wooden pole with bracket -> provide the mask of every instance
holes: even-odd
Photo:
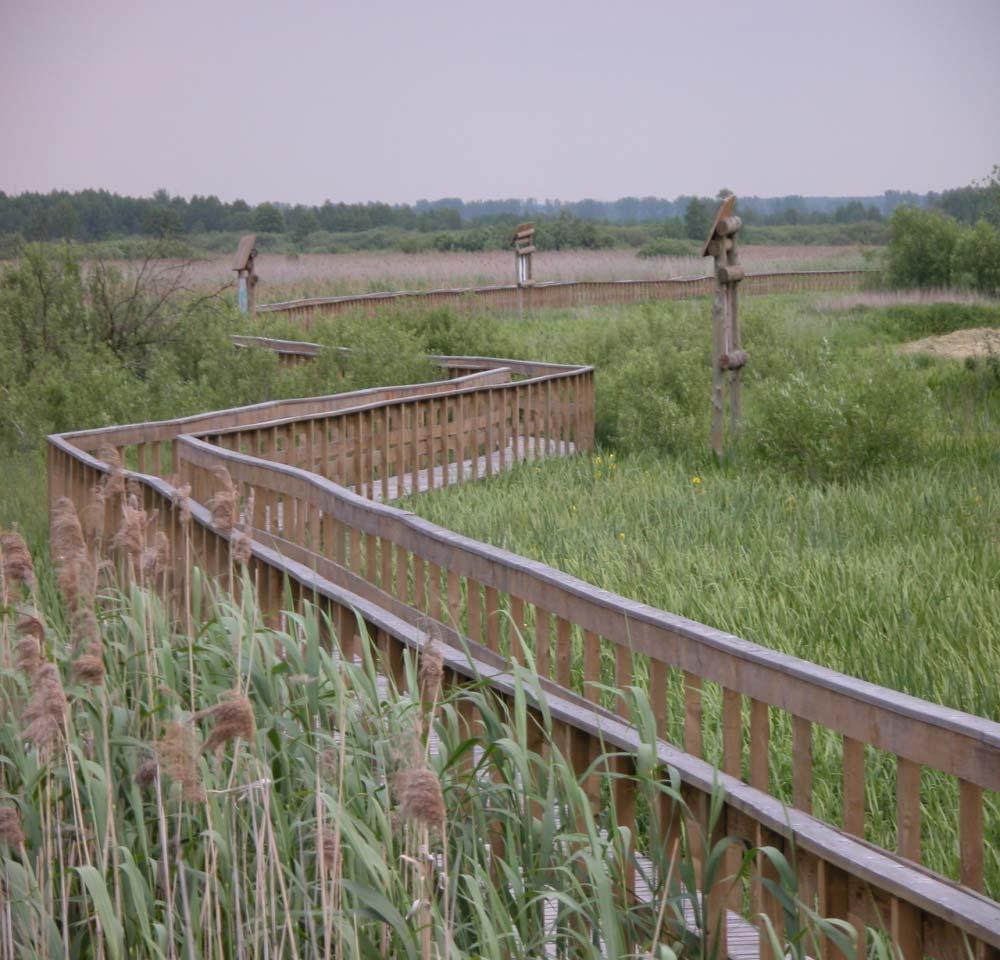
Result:
[[[743,222],[733,213],[736,197],[731,195],[723,200],[716,214],[702,256],[713,256],[716,290],[712,312],[712,379],[710,444],[717,458],[721,460],[736,442],[742,413],[742,393],[741,372],[749,357],[742,348],[739,312],[738,286],[745,275],[738,258],[737,237]],[[725,409],[728,392],[730,422],[727,439],[725,427]]]

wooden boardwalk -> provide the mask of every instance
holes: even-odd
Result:
[[[690,814],[704,830],[714,796],[719,814],[716,829],[735,840],[723,874],[737,875],[744,849],[775,848],[792,867],[800,895],[822,915],[844,921],[863,936],[868,925],[885,930],[900,960],[1000,960],[1000,904],[987,887],[996,857],[996,796],[1000,791],[1000,724],[865,682],[588,584],[560,570],[437,526],[384,500],[495,474],[539,452],[559,456],[594,448],[594,372],[592,368],[478,357],[434,358],[454,379],[258,405],[173,420],[81,431],[49,437],[49,509],[66,496],[109,542],[120,520],[120,504],[109,501],[94,515],[93,493],[112,469],[99,456],[110,446],[125,464],[129,495],[139,499],[171,546],[174,585],[189,583],[196,567],[210,577],[231,576],[233,532],[217,526],[208,507],[226,476],[227,495],[239,497],[251,538],[247,572],[255,584],[261,613],[271,621],[310,602],[352,643],[359,617],[385,672],[428,642],[430,623],[445,641],[446,683],[481,683],[507,704],[521,694],[503,652],[512,647],[512,628],[536,651],[537,680],[555,741],[574,745],[566,755],[580,775],[598,753],[616,750],[626,767],[641,754],[680,779]],[[921,811],[944,804],[958,826],[952,875],[936,874],[923,863]],[[892,850],[866,841],[874,826],[885,827],[865,805],[875,755],[895,763],[895,800],[877,812],[895,819],[896,837]],[[833,761],[824,747],[824,778],[835,761],[840,798],[823,820],[812,812],[816,736],[843,749]],[[643,687],[655,729],[640,731],[624,702],[613,712],[597,703],[610,671],[614,688]],[[765,886],[769,867],[758,857],[740,878],[734,901],[758,891],[758,909],[780,928],[785,910]],[[747,920],[728,913],[727,948],[739,960],[756,955],[760,935]],[[638,811],[635,781],[624,777],[619,822],[636,834]],[[790,772],[793,803],[787,806],[773,781],[776,756]],[[721,758],[705,748],[721,744]],[[943,795],[940,782],[957,787]]]

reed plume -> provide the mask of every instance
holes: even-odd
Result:
[[[96,686],[103,684],[105,677],[105,671],[101,645],[97,643],[89,643],[85,652],[74,661],[72,669],[75,677],[85,683]]]
[[[31,676],[31,695],[22,716],[22,737],[33,743],[41,755],[47,757],[59,739],[64,727],[67,708],[67,703],[58,669],[55,665],[49,662],[42,662]]]
[[[109,471],[98,485],[95,491],[97,497],[101,502],[105,502],[115,495],[123,495],[125,491],[125,483],[124,470],[119,453],[115,448],[107,445],[100,448],[98,452],[98,458],[108,467]]]
[[[434,703],[440,696],[444,671],[444,659],[442,646],[437,637],[432,636],[428,643],[423,648],[420,659],[419,677],[421,700],[427,703]]]
[[[238,490],[233,483],[230,473],[226,467],[219,465],[212,470],[213,474],[222,486],[209,498],[206,504],[211,513],[213,525],[222,532],[229,533],[239,522],[240,495]]]
[[[57,572],[59,587],[70,609],[76,610],[91,605],[96,585],[96,576],[89,557],[81,523],[73,502],[68,497],[60,497],[52,509],[51,547]]]
[[[21,823],[20,809],[10,806],[0,806],[0,842],[5,843],[12,847],[19,847],[24,844],[25,839]]]
[[[122,504],[123,518],[122,523],[112,539],[112,547],[124,552],[138,565],[146,547],[146,529],[149,519],[147,512],[132,504]]]
[[[151,580],[158,576],[166,570],[169,564],[171,556],[169,539],[163,531],[157,531],[154,536],[153,544],[144,550],[141,557],[141,570],[143,575],[147,580]]]
[[[143,790],[153,785],[158,775],[158,764],[156,758],[147,758],[140,763],[134,776],[135,783]]]
[[[232,558],[235,563],[245,566],[248,564],[251,558],[251,539],[245,532],[239,531],[235,531],[232,536],[231,542]]]
[[[17,668],[22,670],[30,680],[34,677],[43,662],[42,649],[45,638],[45,629],[41,619],[31,614],[23,614],[17,625],[17,632],[21,638],[16,648],[15,661]]]
[[[173,781],[181,786],[181,795],[183,800],[200,803],[207,799],[198,768],[198,741],[195,732],[189,723],[174,721],[166,724],[163,736],[156,746],[156,754],[159,765]]]
[[[397,775],[397,791],[400,798],[400,816],[403,821],[412,821],[419,825],[433,829],[443,830],[446,811],[440,782],[436,773],[426,766],[415,766],[400,771]]]
[[[252,744],[255,733],[255,726],[252,706],[248,698],[236,690],[226,692],[222,701],[214,706],[195,714],[195,719],[212,717],[215,723],[202,748],[205,753],[214,750],[219,755],[227,743],[239,737]]]
[[[2,569],[5,582],[12,585],[20,585],[28,591],[33,591],[36,586],[35,569],[29,548],[23,538],[19,533],[13,531],[0,534],[0,556],[2,556]]]

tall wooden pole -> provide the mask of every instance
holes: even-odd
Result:
[[[736,442],[742,413],[741,372],[749,357],[742,348],[739,314],[738,285],[745,273],[739,263],[737,247],[737,236],[742,225],[740,218],[734,215],[735,197],[731,195],[723,201],[718,210],[702,254],[714,258],[716,290],[712,311],[712,376],[710,444],[715,455],[720,461]],[[725,428],[725,409],[728,392],[730,419],[728,439]]]

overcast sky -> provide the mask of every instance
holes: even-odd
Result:
[[[938,190],[983,177],[1000,159],[1000,0],[763,0],[728,3],[527,0],[483,3],[476,0],[285,0],[157,0],[0,0],[0,188],[8,192],[96,187],[145,196],[161,186],[173,193],[294,202],[514,197],[610,199],[626,195],[713,194],[724,185],[739,194],[875,194],[887,189]]]

